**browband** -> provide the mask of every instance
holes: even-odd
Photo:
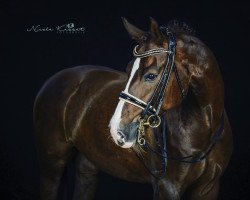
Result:
[[[152,55],[158,54],[161,53],[165,53],[172,54],[173,52],[168,49],[162,48],[153,49],[146,51],[142,53],[138,53],[137,50],[137,49],[139,45],[136,45],[133,51],[133,54],[135,57],[142,58]]]

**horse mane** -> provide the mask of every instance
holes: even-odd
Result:
[[[195,30],[185,22],[176,20],[174,19],[175,20],[170,20],[167,24],[167,28],[172,32],[176,34],[186,34],[190,35],[195,36]]]

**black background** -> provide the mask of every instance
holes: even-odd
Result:
[[[231,2],[205,1],[154,1],[150,2],[144,1],[140,3],[130,2],[107,2],[82,1],[77,3],[73,2],[39,1],[28,1],[11,0],[0,3],[0,29],[1,33],[0,54],[1,103],[0,162],[0,199],[38,199],[39,177],[39,169],[33,136],[32,109],[34,98],[45,80],[60,70],[82,64],[96,64],[124,70],[127,63],[132,57],[132,50],[135,44],[129,37],[122,24],[121,17],[127,17],[130,22],[145,30],[149,29],[149,16],[154,17],[161,25],[172,19],[177,19],[186,22],[196,30],[196,35],[211,48],[217,58],[224,79],[226,93],[225,106],[229,116],[234,136],[234,152],[228,168],[222,178],[219,199],[246,199],[250,184],[249,135],[249,86],[249,27],[250,23],[249,6],[245,3],[238,1]],[[121,181],[101,172],[97,199],[152,199],[152,190],[150,186]],[[55,26],[72,22],[78,27],[84,26],[86,30],[85,34],[58,34],[54,32],[44,32],[36,33],[27,31],[32,25]],[[64,182],[72,185],[70,178]]]

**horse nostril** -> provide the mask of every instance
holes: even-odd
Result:
[[[125,134],[121,131],[118,131],[118,136],[119,134],[120,138],[125,140],[126,138]]]
[[[124,133],[122,131],[118,131],[117,134],[121,137],[118,139],[117,140],[118,145],[123,146],[124,145],[126,141],[126,137]]]
[[[117,140],[117,142],[119,146],[122,146],[126,143],[123,141]]]

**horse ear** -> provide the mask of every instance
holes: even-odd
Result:
[[[131,39],[135,39],[138,43],[142,43],[146,41],[148,36],[148,33],[136,27],[128,22],[127,19],[122,17],[123,23],[130,36],[133,38]]]
[[[159,41],[163,41],[162,40],[164,37],[160,29],[156,20],[151,17],[150,18],[151,23],[150,27],[152,35]]]

